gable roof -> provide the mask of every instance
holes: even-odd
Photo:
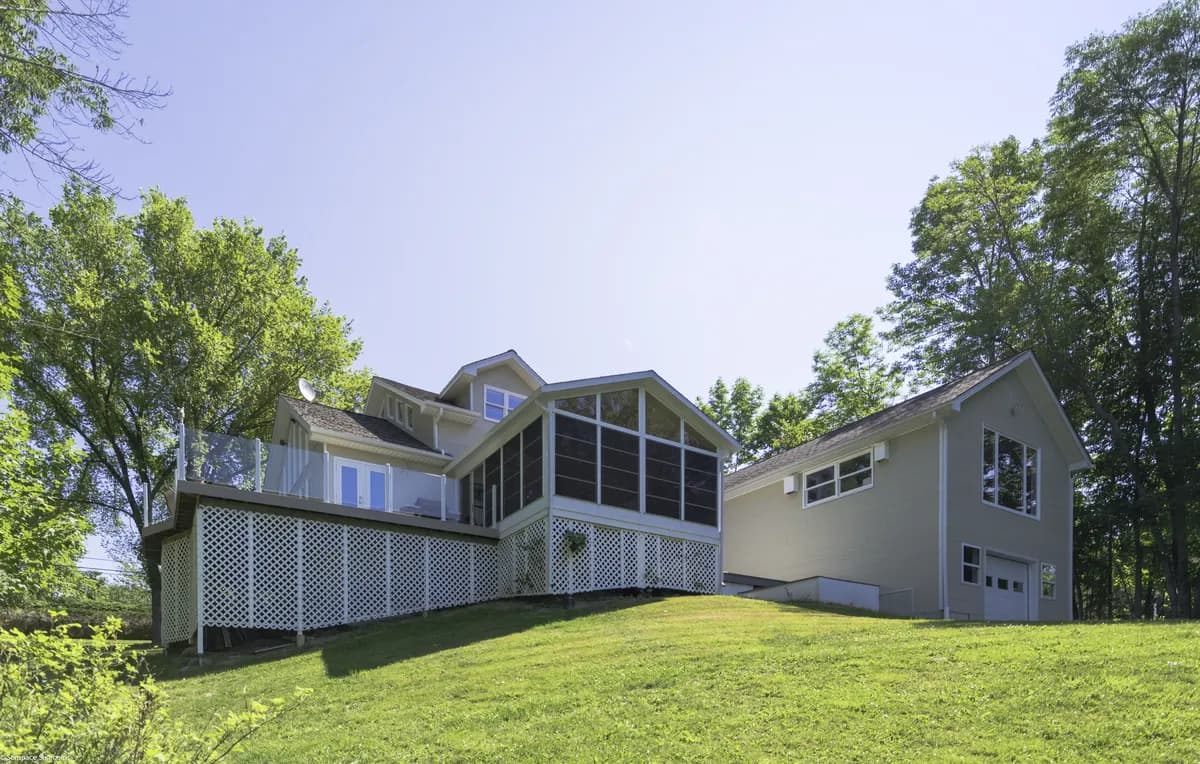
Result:
[[[945,407],[957,410],[965,400],[992,382],[1028,362],[1032,362],[1046,388],[1083,456],[1082,462],[1091,465],[1086,451],[1041,372],[1032,353],[1026,351],[1015,356],[982,368],[825,434],[817,438],[733,472],[725,477],[725,490],[730,491],[755,480],[813,460],[824,454],[831,454],[841,448],[882,433],[925,415],[932,421],[934,412]]]
[[[428,390],[404,383],[399,382],[379,375],[372,376],[372,383],[382,383],[397,389],[402,392],[416,399],[424,401],[441,401],[439,394]]]
[[[465,378],[471,378],[476,376],[482,371],[497,365],[506,364],[512,367],[523,379],[531,390],[536,390],[546,384],[544,379],[512,348],[501,353],[471,362],[462,366],[455,374],[439,394],[439,398],[445,398]]]
[[[398,446],[438,454],[436,450],[388,420],[381,418],[335,408],[321,404],[284,396],[284,400],[312,427],[361,439],[377,441],[382,444]]]

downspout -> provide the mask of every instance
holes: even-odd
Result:
[[[938,541],[939,545],[938,564],[939,586],[938,595],[943,619],[950,619],[950,609],[948,597],[947,552],[948,476],[948,430],[947,421],[943,418],[939,418],[939,473],[938,496]]]

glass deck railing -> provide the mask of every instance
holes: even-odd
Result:
[[[470,522],[470,517],[460,515],[457,483],[442,476],[376,462],[331,455],[325,452],[267,443],[242,437],[182,428],[177,457],[177,479],[227,486],[241,490],[299,497],[366,509],[413,515],[455,522]]]

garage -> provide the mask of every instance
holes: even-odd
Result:
[[[986,560],[984,583],[985,587],[984,615],[987,621],[1030,621],[1029,592],[1030,588],[1028,563],[988,554]]]

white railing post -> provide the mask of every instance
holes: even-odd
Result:
[[[394,499],[395,495],[394,482],[395,478],[392,466],[388,463],[385,464],[386,470],[385,495],[385,510],[390,511],[395,508]]]
[[[204,517],[205,511],[203,507],[196,509],[194,528],[196,536],[196,558],[195,563],[196,585],[196,655],[201,657],[204,653],[204,568],[203,562],[204,554],[203,534],[204,530]]]
[[[255,492],[261,493],[263,485],[262,444],[261,439],[256,438],[254,442],[255,448],[255,477],[254,488]]]
[[[322,452],[323,500],[327,503],[331,501],[331,487],[332,480],[329,453],[326,446]]]
[[[447,502],[446,489],[446,477],[443,473],[441,477],[441,483],[440,487],[441,495],[441,521],[447,521],[447,507],[446,500]]]
[[[186,480],[186,427],[181,417],[178,429],[179,444],[177,450],[177,468],[176,473],[177,481],[182,481]]]

